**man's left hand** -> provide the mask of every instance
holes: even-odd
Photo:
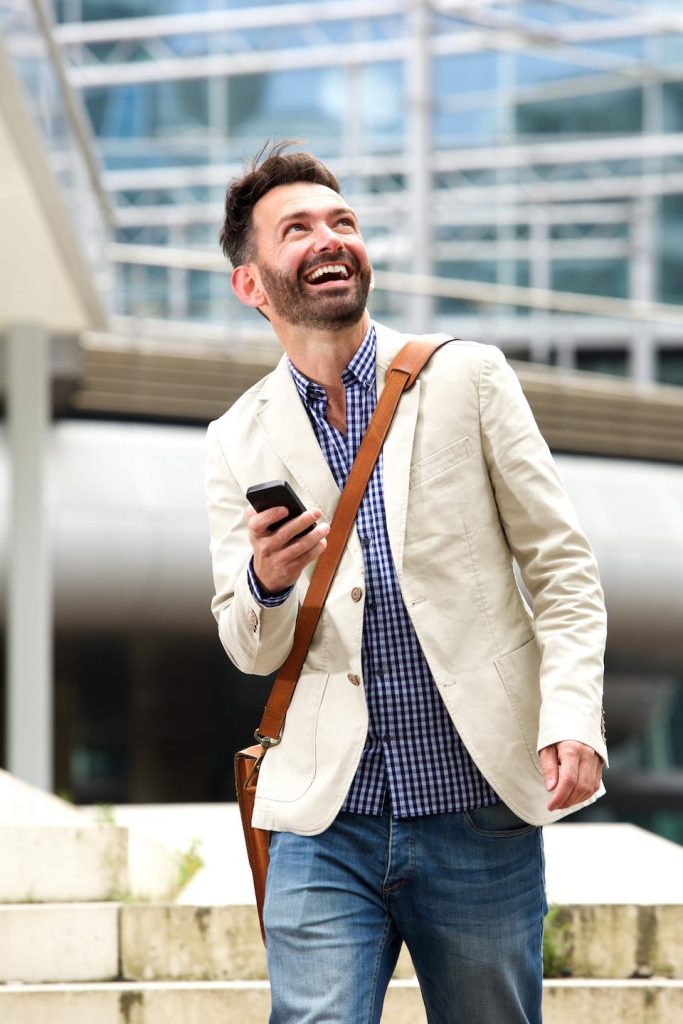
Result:
[[[549,811],[567,808],[589,799],[601,786],[602,760],[590,746],[574,740],[565,740],[541,749],[539,753],[543,775],[546,783],[546,787],[553,795],[547,806]]]

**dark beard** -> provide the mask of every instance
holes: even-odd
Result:
[[[269,304],[278,316],[295,326],[336,331],[359,323],[364,313],[371,284],[372,270],[367,266],[361,268],[358,259],[346,252],[344,262],[352,264],[354,272],[352,289],[350,293],[347,286],[338,290],[328,289],[317,296],[303,282],[303,273],[310,271],[316,263],[309,264],[301,270],[297,278],[293,279],[284,272],[273,270],[262,264],[257,265],[267,293]],[[325,262],[331,262],[328,256]]]

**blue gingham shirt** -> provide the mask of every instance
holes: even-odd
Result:
[[[392,558],[386,525],[383,489],[383,458],[381,452],[357,515],[356,525],[363,552],[365,575],[365,596],[362,665],[369,716],[368,733],[359,766],[341,810],[357,813],[380,815],[388,795],[394,817],[403,818],[464,810],[494,804],[499,799],[475,765],[461,741],[437,689],[404,604]],[[376,330],[371,326],[362,344],[342,374],[345,391],[347,432],[345,436],[327,421],[327,395],[323,387],[307,378],[289,362],[290,370],[312,426],[338,487],[342,490],[376,404]],[[264,606],[283,602],[290,591],[268,598],[262,597],[250,563],[249,580],[253,594]]]

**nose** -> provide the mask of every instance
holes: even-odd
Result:
[[[330,250],[339,250],[343,249],[343,244],[342,237],[337,234],[334,229],[324,222],[320,222],[316,227],[314,235],[314,252],[324,252]]]

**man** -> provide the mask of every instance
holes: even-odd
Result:
[[[494,346],[453,341],[438,351],[401,403],[358,514],[286,718],[281,743],[267,752],[259,777],[254,824],[273,833],[264,918],[272,998],[271,1024],[363,1024],[377,1021],[402,940],[410,950],[431,1024],[538,1024],[541,1018],[541,936],[545,906],[541,826],[597,798],[606,751],[600,722],[605,615],[596,566],[514,374]],[[388,364],[407,338],[372,321],[366,307],[373,275],[355,214],[342,197],[335,176],[312,156],[278,147],[229,186],[221,242],[233,265],[232,286],[240,300],[266,316],[286,352],[275,370],[246,393],[209,431],[207,485],[216,594],[212,605],[226,653],[244,673],[275,672],[290,651],[297,614],[317,558],[325,548],[330,519],[383,384]],[[285,515],[284,507],[255,513],[244,498],[248,486],[284,477],[308,510],[272,532]],[[532,615],[514,579],[515,558],[533,603]]]

